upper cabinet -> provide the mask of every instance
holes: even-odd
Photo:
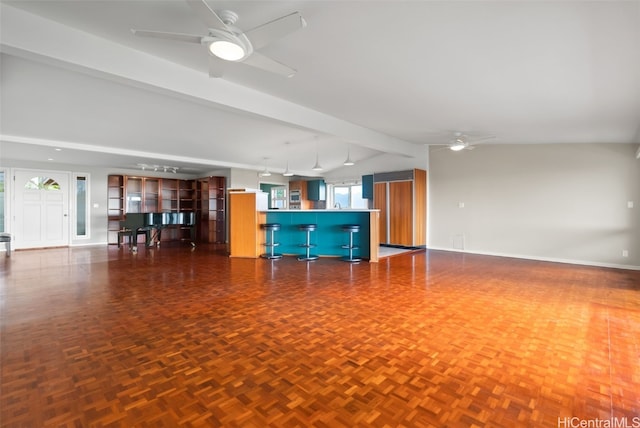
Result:
[[[125,177],[126,213],[142,213],[157,212],[159,204],[159,178],[135,177]]]
[[[374,178],[373,174],[369,174],[371,175],[366,175],[362,176],[362,198],[367,199],[373,199],[374,197]]]
[[[317,180],[312,180],[307,182],[307,192],[308,200],[313,201],[326,201],[326,185],[324,180],[319,179]]]

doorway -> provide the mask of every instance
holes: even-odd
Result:
[[[64,172],[29,170],[16,170],[14,176],[14,192],[15,198],[14,235],[15,248],[37,248],[63,246],[69,246],[69,174]]]

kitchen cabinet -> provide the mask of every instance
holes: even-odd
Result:
[[[311,208],[311,203],[308,198],[307,189],[308,191],[307,181],[298,180],[294,181],[289,181],[289,196],[290,194],[289,207],[291,209],[301,209],[305,210]],[[299,195],[298,200],[294,200],[293,198],[295,194]]]
[[[362,198],[365,199],[374,199],[374,178],[373,174],[368,174],[370,175],[366,175],[362,176]]]
[[[427,211],[426,202],[426,171],[418,169],[413,170],[374,174],[373,199],[373,207],[380,210],[380,242],[384,244],[408,246],[426,246],[426,215]]]
[[[307,192],[308,200],[313,201],[326,201],[326,184],[324,180],[311,180],[307,182]]]

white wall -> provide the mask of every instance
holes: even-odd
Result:
[[[108,240],[107,179],[109,174],[156,176],[160,177],[194,179],[194,177],[183,174],[159,173],[128,169],[112,169],[65,164],[58,164],[19,160],[1,159],[0,168],[6,171],[5,179],[7,183],[6,189],[7,201],[7,211],[12,211],[11,198],[10,174],[15,169],[27,169],[70,172],[89,174],[89,208],[88,213],[90,225],[88,238],[72,239],[71,245],[80,245],[107,244]],[[9,219],[7,231],[11,231],[12,226]],[[6,212],[7,217],[11,214]]]
[[[236,189],[240,188],[255,189],[259,189],[259,179],[258,172],[253,170],[249,170],[234,168],[230,169],[230,175],[229,179],[228,188],[232,188]]]
[[[562,144],[554,145],[482,145],[473,150],[455,153],[448,150],[432,149],[430,156],[429,185],[429,217],[428,247],[440,249],[453,249],[481,253],[609,266],[640,268],[640,163],[635,156],[636,146],[631,144]],[[628,250],[628,257],[622,257],[623,250]],[[631,200],[635,207],[627,208]]]

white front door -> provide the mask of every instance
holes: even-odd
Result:
[[[16,170],[14,176],[15,213],[14,220],[14,240],[16,248],[37,248],[69,245],[69,174],[62,172],[27,170]]]

